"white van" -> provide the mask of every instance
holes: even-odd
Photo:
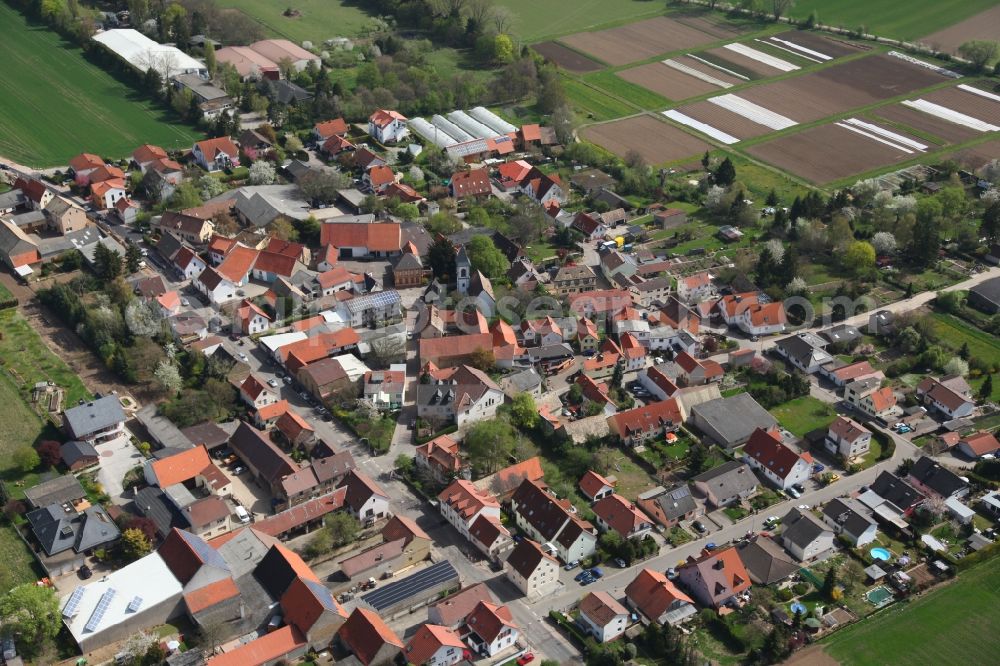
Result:
[[[250,522],[251,520],[250,516],[246,509],[240,505],[235,506],[235,513],[241,523],[246,524]]]

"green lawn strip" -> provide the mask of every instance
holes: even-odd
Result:
[[[770,413],[778,420],[781,425],[794,434],[801,437],[814,430],[825,427],[835,418],[836,414],[832,406],[810,396],[803,396],[770,409]]]
[[[37,580],[41,574],[37,564],[29,548],[19,536],[12,525],[3,523],[0,527],[0,558],[4,562],[0,570],[0,593],[4,593],[12,587]]]
[[[84,150],[108,157],[118,157],[129,154],[139,145],[152,142],[168,149],[185,149],[203,136],[177,120],[172,113],[144,99],[135,90],[84,58],[81,51],[65,42],[55,33],[43,26],[29,25],[22,15],[5,3],[0,3],[0,59],[4,64],[0,71],[0,119],[0,154],[31,166],[64,166],[71,157]]]
[[[941,313],[933,313],[934,327],[940,341],[946,346],[956,352],[966,343],[969,347],[970,355],[992,365],[1000,361],[1000,339],[972,326],[952,315]],[[985,380],[985,376],[970,378],[969,383],[976,394]],[[995,381],[991,398],[995,400],[1000,399],[1000,382]]]
[[[611,71],[601,71],[583,76],[582,80],[640,108],[649,109],[665,108],[669,104],[669,100],[654,92],[640,86],[627,81]]]
[[[88,399],[92,396],[80,379],[65,362],[51,351],[23,317],[14,310],[0,311],[0,328],[3,332],[3,336],[0,340],[0,359],[4,360],[4,378],[16,387],[23,400],[30,401],[30,391],[36,382],[51,381],[64,389],[66,393],[65,404],[73,404],[82,399]],[[14,373],[20,378],[21,384],[15,384]]]
[[[296,0],[287,4],[271,2],[267,0],[220,0],[219,5],[224,8],[237,9],[261,25],[273,36],[284,37],[298,44],[304,41],[310,41],[319,48],[325,40],[337,37],[354,37],[361,33],[362,28],[372,23],[373,17],[362,8],[362,3],[346,2],[339,0]],[[282,16],[287,7],[301,12],[301,16],[293,17]]]
[[[833,634],[825,641],[828,654],[845,666],[881,666],[885,664],[904,664],[916,666],[936,666],[940,664],[979,664],[992,663],[1000,652],[1000,634],[994,630],[1000,623],[1000,568],[995,558],[959,574],[957,581],[934,590],[906,604],[897,604],[888,610]]]
[[[834,2],[827,0],[798,0],[789,11],[789,16],[805,20],[816,10],[820,24],[851,29],[864,25],[868,33],[897,39],[912,40],[936,32],[994,6],[994,0],[909,0],[902,6],[898,0],[838,0]]]
[[[588,119],[598,121],[610,120],[637,113],[639,109],[631,104],[611,96],[604,92],[581,81],[565,78],[563,82],[567,97],[577,108],[588,114]]]
[[[13,293],[4,285],[0,283],[0,301],[6,301],[14,298]]]

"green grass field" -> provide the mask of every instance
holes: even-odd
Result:
[[[642,108],[649,109],[665,108],[669,103],[667,99],[656,93],[627,81],[621,78],[611,71],[602,71],[584,76],[583,79],[609,93]]]
[[[3,333],[0,343],[0,359],[4,360],[3,367],[5,380],[15,384],[14,374],[21,379],[20,393],[22,400],[30,399],[30,391],[34,383],[41,381],[53,381],[66,391],[66,404],[76,403],[80,399],[87,399],[92,396],[80,379],[62,359],[50,351],[25,319],[13,309],[0,312],[0,329]]]
[[[968,344],[971,357],[979,359],[989,364],[1000,362],[1000,341],[995,337],[960,320],[953,316],[941,313],[933,313],[935,332],[942,343],[954,350],[960,349],[963,344]],[[970,384],[976,392],[984,381],[985,377],[970,380]],[[993,400],[1000,399],[1000,383],[994,381]]]
[[[836,414],[832,407],[811,396],[804,396],[790,401],[769,410],[782,426],[794,434],[800,437],[818,428],[826,427],[835,418]]]
[[[85,60],[79,49],[68,45],[55,33],[42,26],[29,25],[20,13],[0,2],[0,90],[0,154],[32,167],[65,165],[72,156],[84,151],[115,157],[131,153],[139,144],[152,143],[168,148],[188,147],[201,136],[188,127],[174,123],[165,112],[140,99],[135,91]]]
[[[789,14],[795,18],[806,19],[813,10],[817,10],[820,23],[854,29],[861,25],[865,26],[868,32],[898,39],[913,39],[927,35],[959,22],[975,14],[990,8],[995,4],[995,0],[910,0],[903,4],[896,0],[798,0]]]
[[[614,23],[625,23],[631,20],[664,14],[665,4],[647,0],[575,0],[571,3],[565,2],[530,0],[497,0],[496,4],[509,8],[514,16],[512,32],[522,41],[530,43],[546,40],[561,35],[595,28]]]
[[[587,122],[609,120],[637,113],[638,109],[597,89],[591,87],[575,79],[564,78],[563,83],[568,98],[576,109],[581,112]]]
[[[266,31],[274,36],[283,37],[297,43],[307,40],[320,47],[326,39],[342,36],[347,37],[357,36],[365,25],[371,22],[372,17],[355,3],[347,3],[342,0],[291,0],[287,2],[274,2],[270,0],[220,0],[219,7],[238,9],[263,26]],[[286,17],[282,14],[288,7],[298,11],[302,14],[297,17]]]
[[[888,611],[835,633],[827,643],[827,653],[845,666],[881,666],[885,664],[906,664],[910,666],[936,666],[942,664],[978,664],[995,663],[996,654],[1000,654],[1000,633],[995,631],[1000,622],[1000,567],[993,559],[960,574],[956,582],[931,592],[909,604],[898,604]]]

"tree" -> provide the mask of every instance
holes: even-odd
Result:
[[[129,274],[133,274],[139,270],[142,259],[141,251],[137,245],[133,243],[129,243],[126,249],[125,262],[126,268]]]
[[[514,53],[514,47],[513,42],[509,36],[505,34],[499,34],[494,38],[493,49],[493,56],[495,61],[502,64],[510,63],[513,59]]]
[[[772,14],[775,21],[777,21],[790,10],[794,4],[794,0],[772,0],[771,4],[772,6]]]
[[[426,264],[431,270],[435,278],[448,280],[455,275],[455,249],[453,244],[447,238],[441,237],[434,241],[428,249],[426,260]]]
[[[411,476],[415,468],[415,462],[413,457],[405,454],[400,454],[395,460],[395,468],[405,477]]]
[[[515,425],[526,430],[533,429],[537,425],[539,417],[538,409],[535,403],[533,396],[529,393],[518,393],[513,399],[511,405],[511,417]]]
[[[319,171],[311,171],[300,178],[297,182],[298,188],[306,199],[315,203],[331,203],[336,200],[339,190],[346,186],[347,178],[338,172],[330,170],[323,170]],[[286,141],[286,148],[291,140]]]
[[[998,50],[998,42],[982,40],[970,40],[960,45],[958,49],[959,55],[968,60],[977,71],[983,70],[987,64],[996,57]]]
[[[272,221],[268,227],[270,234],[275,238],[286,241],[297,241],[299,237],[298,231],[292,222],[283,216],[279,216]]]
[[[168,207],[173,210],[180,210],[200,206],[203,202],[198,189],[192,181],[182,181],[174,190],[168,203]]]
[[[727,187],[735,181],[736,177],[736,170],[730,158],[726,157],[717,167],[713,174],[714,183],[723,187]]]
[[[470,428],[465,438],[465,446],[474,469],[481,476],[492,474],[508,464],[516,446],[517,436],[512,426],[508,421],[501,419],[495,419],[486,421],[479,421]]]
[[[871,242],[877,254],[881,256],[894,254],[897,248],[897,244],[895,236],[891,233],[886,231],[881,231],[874,234]]]
[[[695,475],[701,472],[704,468],[707,461],[707,452],[703,446],[696,444],[689,447],[687,458],[687,467],[688,471],[691,475]]]
[[[701,164],[704,170],[709,172],[711,162],[710,155],[709,151],[706,150],[701,159]]]
[[[122,531],[120,546],[123,557],[129,561],[134,561],[143,557],[151,552],[152,546],[150,541],[142,530],[134,528],[130,528]]]
[[[59,442],[52,440],[44,440],[37,445],[37,451],[41,463],[50,468],[56,467],[61,462],[61,446]]]
[[[985,212],[981,223],[980,230],[981,234],[986,237],[988,242],[997,242],[1000,238],[1000,202],[994,202],[988,206]]]
[[[314,535],[305,548],[305,556],[310,559],[316,558],[329,552],[332,548],[332,535],[328,529],[320,529],[314,533]]]
[[[944,375],[949,375],[966,376],[969,371],[969,363],[958,356],[952,358],[944,365],[943,369]]]
[[[846,251],[843,256],[843,262],[845,266],[849,271],[856,276],[861,277],[869,275],[875,266],[876,255],[874,247],[870,243],[863,241],[854,241],[848,246]]]
[[[53,588],[27,583],[13,588],[0,599],[0,618],[7,634],[14,636],[18,646],[23,653],[30,655],[38,654],[58,633],[62,625],[59,601]]]
[[[152,519],[142,516],[136,516],[132,515],[127,520],[124,526],[125,529],[131,529],[140,530],[151,544],[157,536],[157,525]],[[133,468],[139,471],[139,477],[142,477],[142,467]]]
[[[108,282],[121,275],[123,267],[122,257],[116,250],[112,250],[102,243],[98,243],[95,249],[93,270],[98,279],[104,282]]]
[[[170,394],[175,394],[180,391],[183,385],[183,381],[176,366],[168,360],[164,358],[158,365],[154,373],[154,376],[161,389]]]
[[[325,522],[325,527],[330,533],[333,547],[339,547],[354,542],[361,528],[359,521],[352,515],[347,512],[336,512],[329,515]]]
[[[993,391],[993,378],[992,374],[987,374],[986,378],[978,392],[978,397],[981,401],[985,401],[991,398]]]
[[[830,601],[835,601],[835,594],[838,585],[837,572],[836,567],[830,567],[824,579],[822,589],[821,591],[824,598]]]
[[[481,371],[486,372],[493,370],[497,364],[492,349],[481,348],[475,350],[471,353],[469,362],[471,366]]]
[[[372,364],[378,368],[388,368],[391,364],[405,361],[405,344],[401,337],[397,335],[385,335],[381,337],[373,339],[370,344],[371,354],[370,358],[375,362]]]
[[[940,249],[939,223],[937,218],[918,215],[909,249],[910,259],[919,267],[926,267],[936,260]]]
[[[473,269],[481,272],[488,278],[495,278],[504,276],[511,266],[505,255],[495,246],[491,237],[482,235],[473,238],[465,247]]]
[[[204,56],[206,65],[210,78],[214,78],[216,73],[217,65],[216,55],[214,45],[210,40],[206,40],[204,47]]]
[[[29,446],[24,446],[16,448],[11,455],[11,460],[16,468],[22,472],[26,473],[35,469],[40,465],[41,461],[40,455],[36,450]]]
[[[277,174],[273,163],[263,160],[259,160],[252,163],[248,171],[248,180],[251,185],[268,185],[274,183],[277,177]]]

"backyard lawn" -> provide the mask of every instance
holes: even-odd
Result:
[[[804,396],[790,401],[771,409],[770,413],[778,420],[781,425],[794,434],[801,437],[814,430],[828,426],[836,416],[833,407],[811,396]]]
[[[989,334],[951,315],[936,312],[932,315],[934,322],[934,330],[939,340],[945,345],[957,351],[964,344],[968,344],[971,357],[978,359],[990,365],[1000,363],[1000,340],[996,337]],[[969,381],[974,391],[978,391],[986,376]],[[994,382],[993,400],[1000,399],[1000,382]]]
[[[827,653],[845,666],[880,666],[891,663],[917,666],[947,664],[978,664],[995,663],[996,655],[1000,653],[1000,634],[995,629],[1000,623],[1000,569],[995,558],[961,573],[957,581],[929,593],[908,604],[896,604],[891,610],[837,632],[827,642]]]
[[[29,25],[22,15],[5,3],[0,3],[0,59],[4,64],[0,71],[0,87],[4,92],[0,99],[0,155],[33,167],[66,165],[71,157],[85,150],[104,156],[117,157],[131,153],[139,144],[152,143],[171,149],[190,147],[201,135],[185,125],[177,123],[171,115],[142,98],[133,90],[84,58],[80,50],[67,44],[55,33],[43,26]]]

